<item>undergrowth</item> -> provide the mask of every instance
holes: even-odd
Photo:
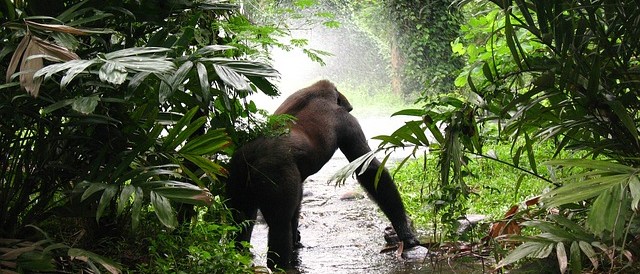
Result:
[[[146,236],[143,241],[147,246],[149,256],[146,261],[139,262],[134,270],[128,270],[133,273],[253,273],[252,264],[252,258],[250,254],[238,252],[230,236],[237,228],[220,221],[218,216],[211,216],[222,213],[210,210],[200,209],[198,222],[180,227],[174,231],[157,231]]]
[[[457,212],[460,217],[478,214],[486,216],[485,222],[502,219],[507,211],[512,207],[540,194],[551,186],[548,182],[487,157],[474,156],[468,164],[469,173],[465,178],[465,182],[469,186],[471,193],[468,198],[456,202],[461,203],[466,212]],[[409,215],[413,218],[415,226],[422,230],[434,230],[434,224],[438,224],[436,227],[445,231],[436,231],[437,234],[452,236],[455,228],[455,224],[444,224],[440,222],[442,216],[437,210],[445,201],[440,197],[439,180],[439,169],[437,155],[433,154],[427,154],[415,160],[411,160],[395,173],[395,180],[402,195]],[[484,156],[491,156],[508,162],[511,144],[487,144],[484,148]],[[553,154],[552,147],[537,147],[538,159],[550,159]],[[538,162],[538,170],[542,173],[546,172],[546,168]],[[525,163],[520,163],[521,168],[528,165]]]

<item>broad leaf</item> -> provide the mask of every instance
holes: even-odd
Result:
[[[522,244],[512,251],[503,259],[499,262],[496,268],[501,268],[505,266],[513,263],[523,258],[530,257],[545,258],[544,254],[548,254],[547,250],[552,250],[554,245],[549,243],[541,242],[536,242],[532,241],[530,242],[526,242]]]
[[[85,97],[81,97],[74,99],[71,105],[73,110],[77,111],[83,114],[89,114],[93,113],[100,100],[100,97],[94,95],[94,96]]]
[[[80,259],[84,261],[90,260],[98,263],[104,267],[110,273],[114,274],[121,273],[121,267],[110,259],[100,256],[92,252],[86,250],[75,248],[70,248],[67,253],[71,257],[76,259]]]
[[[154,191],[150,191],[150,196],[151,204],[153,207],[156,215],[163,225],[171,229],[175,229],[178,225],[177,218],[170,203],[168,199],[160,194]]]
[[[107,82],[115,85],[119,85],[123,83],[126,79],[128,73],[124,66],[120,62],[114,61],[106,61],[101,67],[99,71],[99,77],[101,81]]]

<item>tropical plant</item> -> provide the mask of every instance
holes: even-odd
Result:
[[[467,55],[471,64],[456,82],[469,87],[466,104],[477,110],[469,119],[480,121],[498,121],[500,137],[513,140],[512,164],[519,165],[521,155],[527,155],[531,174],[539,174],[533,152],[536,145],[547,140],[555,142],[557,156],[563,151],[573,151],[574,159],[555,160],[547,162],[551,172],[548,178],[560,187],[544,195],[540,201],[545,208],[557,208],[560,216],[547,216],[550,226],[544,221],[534,221],[525,224],[539,229],[545,233],[528,240],[498,265],[503,266],[526,256],[545,257],[555,248],[561,272],[567,270],[568,263],[576,271],[581,269],[581,253],[589,258],[595,268],[605,265],[614,270],[632,257],[630,251],[636,249],[633,239],[638,232],[635,217],[638,194],[636,176],[639,156],[638,123],[638,50],[637,38],[640,10],[633,1],[593,2],[519,0],[515,1],[494,1],[490,4],[477,6],[488,8],[470,21],[464,32],[466,41],[482,39],[486,44],[453,45],[456,51]],[[588,245],[593,246],[609,259],[606,264],[596,262],[596,257]],[[566,237],[562,230],[573,231],[585,237]],[[570,246],[571,255],[567,257],[565,248]]]
[[[278,73],[263,61],[264,53],[253,48],[264,41],[250,38],[261,28],[245,28],[249,23],[234,4],[212,1],[43,1],[6,1],[0,4],[4,23],[1,40],[5,46],[0,53],[0,71],[6,75],[6,83],[0,85],[0,112],[3,117],[0,127],[0,224],[2,237],[26,237],[25,225],[54,219],[95,217],[94,223],[117,223],[119,228],[126,224],[137,227],[146,211],[153,212],[163,225],[171,229],[176,228],[182,216],[175,214],[181,204],[204,205],[219,203],[220,179],[225,173],[223,158],[237,145],[257,134],[250,125],[261,123],[260,112],[246,96],[259,91],[273,96],[278,93],[269,80]],[[91,235],[97,237],[107,232],[102,228]]]
[[[121,267],[113,261],[86,250],[70,247],[65,244],[56,242],[52,239],[43,231],[37,227],[31,225],[27,226],[41,233],[44,239],[34,242],[17,239],[1,239],[0,245],[3,247],[3,254],[0,260],[0,265],[5,273],[26,273],[47,272],[54,271],[61,268],[67,271],[91,271],[99,273],[98,265],[102,266],[106,270],[111,273],[120,273]],[[82,265],[77,270],[75,265]]]

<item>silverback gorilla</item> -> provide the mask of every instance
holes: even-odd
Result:
[[[258,209],[260,209],[269,228],[268,237],[269,252],[267,256],[269,267],[290,267],[293,246],[300,247],[298,228],[298,221],[302,196],[303,181],[309,176],[317,172],[327,163],[338,147],[350,162],[370,151],[366,138],[356,118],[349,113],[353,109],[350,104],[331,82],[322,80],[293,94],[285,100],[275,113],[292,115],[297,119],[291,125],[289,134],[277,137],[262,137],[252,141],[237,150],[231,159],[229,180],[226,186],[228,205],[232,210],[235,222],[240,223],[249,219],[251,223],[243,227],[236,241],[249,241]],[[385,168],[376,188],[374,182],[380,162],[374,159],[363,174],[357,177],[358,181],[378,205],[391,222],[406,249],[420,244],[410,228],[401,198],[391,177]]]

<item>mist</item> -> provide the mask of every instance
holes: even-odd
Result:
[[[370,94],[389,91],[390,80],[389,61],[380,52],[377,46],[351,22],[340,19],[341,26],[337,28],[328,28],[321,24],[317,24],[311,28],[293,30],[291,37],[284,37],[283,39],[297,38],[308,39],[308,44],[306,48],[327,52],[331,54],[321,56],[325,66],[312,60],[298,47],[288,52],[279,48],[273,48],[271,54],[274,68],[279,71],[281,77],[274,82],[281,92],[280,96],[272,98],[262,94],[252,97],[259,107],[272,113],[288,95],[300,89],[310,85],[319,80],[326,79],[332,81],[342,93],[348,93],[351,88],[365,89]]]

